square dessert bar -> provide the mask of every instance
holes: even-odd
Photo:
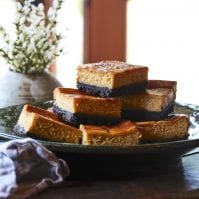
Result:
[[[122,96],[118,98],[122,101],[122,117],[125,119],[129,119],[135,121],[161,120],[162,119],[166,118],[169,113],[173,112],[176,95],[176,87],[177,83],[176,81],[154,80],[149,80],[147,88],[145,92],[139,93],[134,95],[126,96]]]
[[[158,121],[153,121],[137,122],[136,124],[141,127],[140,128],[142,136],[141,141],[145,143],[148,142],[158,142],[175,140],[184,139],[188,137],[189,119],[190,118],[185,115],[174,115],[169,118],[164,120]]]
[[[84,124],[88,124],[105,125],[114,124],[120,122],[121,116],[121,104],[120,100],[116,99],[108,98],[101,98],[93,96],[90,96],[86,93],[80,91],[76,89],[68,88],[56,88],[54,91],[54,98],[55,100],[53,109],[54,111],[64,122],[69,123],[75,126],[78,126],[83,123]]]
[[[112,126],[102,126],[84,125],[80,125],[80,129],[83,133],[82,144],[87,145],[107,145],[112,146],[116,145],[117,146],[132,145],[139,144],[139,141],[141,137],[140,130],[138,126],[134,123],[130,121],[124,121],[119,124]]]
[[[23,108],[17,123],[14,128],[14,132],[18,134],[25,134],[38,138],[53,141],[57,141],[71,143],[80,143],[82,136],[82,132],[78,129],[74,127],[65,124],[59,121],[57,116],[55,114],[45,110],[29,105],[25,105]]]
[[[144,91],[147,85],[148,77],[148,67],[143,66],[131,65],[123,62],[115,61],[100,61],[102,62],[95,63],[85,64],[78,66],[77,71],[77,88],[83,91],[85,91],[94,95],[102,97],[111,97],[123,95],[127,95],[134,94],[139,92]]]

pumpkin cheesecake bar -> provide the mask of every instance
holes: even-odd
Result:
[[[134,123],[130,121],[124,121],[119,124],[112,126],[100,126],[86,125],[80,124],[80,129],[83,133],[82,144],[87,145],[102,145],[117,146],[132,145],[139,144],[139,141],[141,137],[140,130],[138,126]]]
[[[54,100],[55,100],[53,109],[54,111],[64,122],[69,123],[75,126],[79,126],[81,123],[86,124],[107,125],[114,124],[120,122],[121,116],[121,104],[120,100],[111,98],[101,98],[93,96],[91,96],[84,92],[82,92],[76,89],[68,88],[56,88],[54,91]]]
[[[135,121],[161,120],[165,118],[166,118],[169,113],[173,112],[176,95],[176,87],[177,83],[176,81],[154,80],[149,80],[147,88],[145,92],[139,93],[134,95],[126,96],[122,96],[118,98],[122,101],[122,117],[125,119],[129,119]]]
[[[37,107],[29,105],[25,105],[23,108],[17,123],[14,128],[14,132],[18,133],[19,134],[26,134],[31,136],[34,137],[46,140],[63,142],[72,143],[80,143],[80,141],[82,137],[82,132],[78,129],[74,127],[65,124],[59,121],[58,117],[55,114]]]
[[[185,115],[173,115],[169,118],[164,120],[158,121],[153,121],[137,122],[136,124],[141,127],[140,128],[142,136],[141,141],[144,142],[158,142],[175,140],[184,139],[188,137],[189,119],[190,118]]]
[[[102,62],[95,63],[85,64],[78,66],[77,71],[77,88],[83,91],[85,91],[94,95],[102,97],[111,97],[123,95],[127,95],[134,94],[139,92],[144,91],[147,85],[148,77],[148,67],[135,65],[131,65],[124,62],[114,61],[100,61]]]

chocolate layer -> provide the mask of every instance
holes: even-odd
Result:
[[[145,91],[146,88],[148,83],[146,82],[148,81],[143,81],[145,82],[142,82],[126,86],[125,86],[118,88],[114,89],[110,89],[106,87],[97,87],[99,86],[90,85],[82,83],[77,83],[77,88],[80,90],[90,93],[90,94],[102,97],[114,97],[124,95],[130,95],[135,94],[140,92]]]
[[[122,118],[124,119],[128,119],[134,121],[156,121],[164,119],[168,117],[168,114],[174,111],[174,105],[171,105],[169,106],[164,110],[160,112],[149,111],[143,110],[122,110]]]
[[[58,115],[58,116],[64,123],[71,124],[74,126],[79,127],[80,124],[85,124],[102,125],[111,125],[116,124],[120,122],[120,118],[107,117],[91,115],[80,113],[72,113],[68,111],[62,109],[56,105],[54,105],[53,108],[53,112]]]

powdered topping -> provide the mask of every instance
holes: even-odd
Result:
[[[97,71],[98,72],[119,72],[126,71],[134,69],[147,68],[146,66],[131,65],[124,62],[116,61],[110,61],[106,60],[108,61],[103,61],[95,63],[84,64],[79,66],[78,69],[87,69],[92,71],[93,70]]]

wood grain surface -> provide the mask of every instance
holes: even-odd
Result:
[[[126,179],[110,180],[81,180],[75,181],[67,180],[61,185],[56,187],[50,188],[36,196],[32,197],[34,199],[42,199],[46,198],[51,199],[55,198],[58,199],[63,199],[67,198],[72,199],[98,199],[105,198],[124,199],[139,198],[143,199],[158,198],[199,198],[199,154],[195,154],[193,155],[184,157],[178,164],[166,169],[161,167],[158,172],[153,172],[153,174],[147,172],[147,167],[145,172],[141,176],[131,177],[131,179],[125,180]]]

